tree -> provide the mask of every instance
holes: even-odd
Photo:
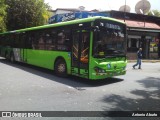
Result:
[[[48,4],[44,3],[44,0],[6,0],[7,5],[9,6],[7,12],[7,29],[9,30],[13,30],[25,28],[30,27],[42,25],[46,24],[48,19],[50,16],[48,11],[50,8],[50,6]]]
[[[156,10],[151,10],[153,11],[150,11],[149,10],[148,15],[160,17],[160,11]]]
[[[5,0],[0,0],[0,32],[2,32],[6,31],[6,18],[7,12],[6,14],[7,5],[5,4]]]

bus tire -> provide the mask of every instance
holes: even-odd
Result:
[[[10,56],[10,60],[13,64],[15,61],[15,59],[14,54],[15,53],[11,52]]]
[[[62,77],[67,77],[67,68],[66,63],[64,59],[57,59],[54,66],[54,70],[56,75]]]

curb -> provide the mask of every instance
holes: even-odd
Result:
[[[155,63],[160,62],[160,60],[142,60],[142,62],[153,63]],[[128,63],[133,62],[137,62],[137,60],[128,60]]]

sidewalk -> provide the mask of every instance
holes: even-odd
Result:
[[[160,58],[159,60],[154,60],[146,59],[142,59],[142,63],[143,62],[155,63],[160,62]],[[128,60],[128,63],[133,62],[137,62],[137,60]]]

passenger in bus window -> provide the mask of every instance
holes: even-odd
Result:
[[[58,35],[58,44],[63,44],[65,40],[65,36],[63,32],[60,32]]]

